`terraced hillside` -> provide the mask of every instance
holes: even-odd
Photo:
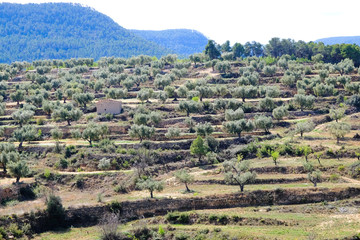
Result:
[[[128,58],[103,58],[96,62],[91,59],[54,60],[0,65],[1,125],[0,161],[2,166],[0,182],[1,218],[0,239],[31,237],[38,239],[96,239],[113,234],[115,239],[353,239],[359,236],[360,152],[359,141],[360,77],[351,60],[346,59],[337,64],[308,61],[302,64],[286,54],[278,59],[252,57],[235,61],[199,59],[195,63],[168,55],[159,60],[144,56]],[[118,114],[96,114],[96,103],[105,99],[114,99],[122,102],[122,112]]]

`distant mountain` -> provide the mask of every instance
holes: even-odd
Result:
[[[356,44],[360,46],[360,36],[345,36],[341,37],[332,37],[319,39],[314,42],[322,42],[326,45],[343,44]]]
[[[151,41],[161,46],[172,50],[176,53],[182,56],[188,56],[194,53],[199,53],[203,51],[208,41],[208,38],[198,31],[186,29],[172,29],[170,30],[153,31],[151,30],[129,30],[133,33],[149,41]]]
[[[0,3],[0,62],[25,61],[30,61],[40,59],[63,59],[83,57],[90,57],[96,59],[105,56],[128,57],[142,54],[159,57],[174,52],[168,49],[134,34],[128,30],[120,26],[109,17],[88,7],[84,7],[78,4],[62,3],[26,4],[20,4]]]

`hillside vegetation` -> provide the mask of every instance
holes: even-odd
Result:
[[[107,16],[98,12],[93,9],[76,4],[60,3],[28,4],[20,4],[0,3],[0,62],[4,62],[9,63],[13,61],[31,61],[41,59],[62,59],[86,57],[90,57],[98,60],[101,57],[107,56],[128,57],[143,54],[160,57],[173,51],[160,46],[135,35],[126,29],[120,26]]]
[[[0,134],[2,141],[0,145],[0,239],[26,238],[45,239],[282,239],[359,239],[360,189],[360,150],[359,146],[360,114],[360,77],[356,57],[358,47],[353,47],[352,55],[345,51],[335,54],[332,49],[345,49],[346,45],[327,46],[274,38],[265,47],[256,43],[219,45],[209,40],[204,53],[191,55],[188,59],[180,59],[171,53],[159,59],[143,55],[127,58],[106,57],[96,61],[91,58],[21,62],[0,65]],[[114,99],[122,102],[123,111],[119,114],[96,114],[96,103],[104,99]]]

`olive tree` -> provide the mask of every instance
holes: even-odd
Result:
[[[19,105],[20,101],[23,101],[24,100],[25,92],[26,91],[20,90],[16,90],[15,92],[10,94],[10,97],[12,101],[17,102],[17,105]]]
[[[310,121],[306,121],[298,122],[295,127],[295,131],[298,135],[300,133],[301,138],[302,138],[304,133],[306,132],[310,132],[315,128],[315,124],[312,121],[308,120]]]
[[[34,111],[28,110],[26,110],[20,109],[12,113],[12,115],[11,115],[14,120],[17,121],[20,126],[21,127],[29,121],[34,115],[35,114]]]
[[[262,129],[268,134],[270,133],[269,129],[273,127],[272,117],[267,117],[264,115],[259,115],[255,117],[255,121],[254,122],[257,129]]]
[[[163,191],[164,187],[164,182],[155,180],[150,177],[150,178],[145,179],[141,179],[136,183],[136,187],[142,190],[148,190],[150,193],[150,197],[153,198],[153,192],[156,191],[160,192]]]
[[[61,120],[62,121],[67,121],[68,125],[70,126],[72,121],[77,121],[82,117],[83,113],[80,109],[74,107],[71,103],[67,103],[60,106],[55,109],[54,110],[51,116],[52,116],[52,118]]]
[[[275,108],[272,112],[272,116],[277,120],[279,121],[283,119],[285,117],[289,115],[288,110],[286,106],[282,106]]]
[[[275,103],[273,99],[268,97],[266,97],[262,99],[259,102],[259,109],[263,111],[271,112],[275,107]]]
[[[332,122],[329,126],[328,128],[331,135],[333,135],[337,140],[337,144],[339,144],[340,139],[344,137],[346,134],[350,132],[351,128],[351,127],[348,123],[340,122]]]
[[[345,111],[345,109],[344,108],[340,108],[336,109],[332,108],[329,113],[331,119],[336,120],[334,121],[339,122],[337,121],[344,117]]]
[[[225,161],[223,164],[225,175],[225,180],[226,182],[239,185],[241,193],[244,189],[244,186],[253,182],[256,180],[256,173],[254,172],[249,171],[249,162],[247,161],[240,161],[240,162],[235,159],[233,160]]]
[[[94,98],[94,94],[90,93],[76,93],[72,95],[72,99],[79,105],[84,107],[85,109],[87,105],[87,104],[91,102]]]
[[[143,103],[144,101],[148,101],[152,96],[153,94],[153,90],[148,88],[142,88],[137,94],[137,98]]]
[[[192,183],[194,180],[194,176],[188,173],[189,172],[184,169],[183,169],[176,171],[174,174],[175,178],[180,182],[185,184],[186,190],[188,192],[190,192],[191,191],[188,186],[188,184]]]
[[[244,103],[245,101],[245,99],[248,98],[255,98],[257,95],[257,88],[256,86],[248,85],[243,85],[245,86],[240,86],[235,88],[232,90],[232,94],[234,97],[241,98]]]
[[[224,123],[223,126],[225,129],[225,131],[231,134],[237,134],[239,139],[240,137],[241,139],[241,133],[244,131],[252,131],[254,128],[254,123],[250,120],[246,121],[245,119],[242,119],[234,121],[229,121]]]
[[[195,113],[201,111],[201,104],[198,102],[192,100],[188,100],[186,101],[181,101],[180,100],[178,109],[181,111],[185,111],[187,115],[188,118],[190,114],[191,113]]]
[[[19,142],[19,149],[21,149],[24,141],[30,141],[36,139],[36,138],[38,135],[38,134],[34,126],[30,125],[25,125],[20,128],[15,129],[13,133],[13,137],[15,140]]]
[[[88,123],[86,128],[83,130],[82,134],[82,138],[87,141],[89,142],[90,146],[92,146],[92,142],[95,141],[96,141],[102,138],[106,135],[108,134],[108,126],[104,124],[98,124],[94,122],[89,122],[91,123]]]
[[[317,187],[317,183],[318,183],[322,180],[321,175],[322,174],[320,170],[315,170],[313,165],[311,163],[305,162],[303,166],[306,172],[307,170],[308,174],[308,179],[312,184],[313,182],[314,187]]]
[[[1,144],[0,142],[0,163],[2,164],[3,170],[6,174],[7,172],[7,163],[11,161],[16,161],[20,159],[19,153],[16,151],[15,146],[13,143],[2,142]]]
[[[139,138],[141,143],[143,140],[144,139],[148,139],[152,137],[155,133],[155,129],[152,125],[152,127],[149,127],[145,125],[139,125],[136,124],[132,125],[128,132],[130,136],[130,137]]]
[[[165,133],[165,137],[166,137],[170,139],[175,137],[179,137],[181,134],[180,129],[176,127],[176,128],[173,127],[169,127],[166,134]]]
[[[239,120],[244,118],[244,112],[242,108],[238,108],[237,110],[227,109],[225,112],[225,117],[226,121],[234,121]]]
[[[297,94],[295,94],[294,97],[295,102],[299,105],[301,111],[303,111],[305,107],[306,108],[310,109],[313,108],[314,103],[315,99],[315,97],[311,95]]]
[[[202,137],[204,137],[210,135],[214,132],[214,128],[212,126],[209,122],[207,122],[203,124],[201,123],[199,123],[195,126],[195,130],[197,134],[198,135]]]
[[[20,160],[16,161],[10,161],[8,164],[9,171],[12,176],[16,178],[16,183],[19,183],[20,178],[28,175],[30,171],[28,166],[26,162],[23,160]]]

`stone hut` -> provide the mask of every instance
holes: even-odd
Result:
[[[109,99],[105,99],[103,100],[99,100],[96,104],[97,113],[100,114],[104,114],[102,113],[108,114],[106,113],[115,114],[120,114],[122,110],[122,102],[117,100]]]

